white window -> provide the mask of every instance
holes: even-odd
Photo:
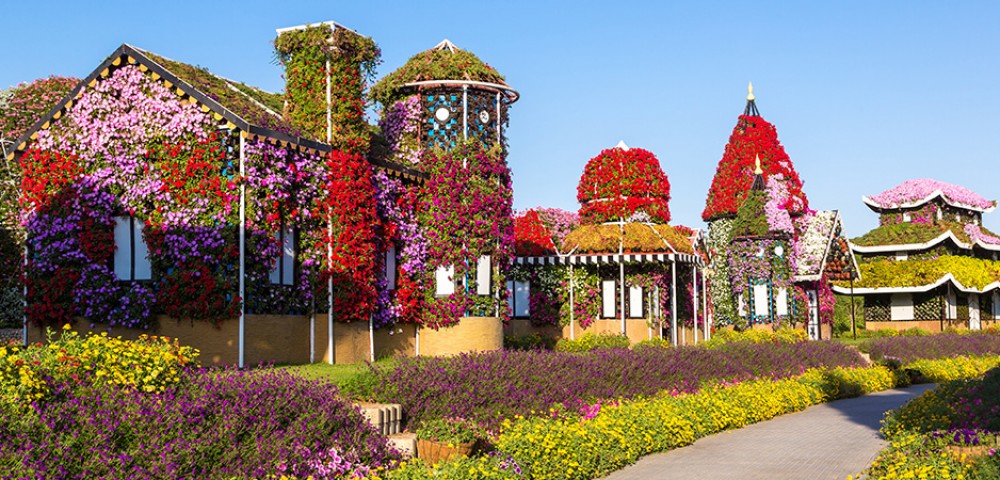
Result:
[[[491,282],[492,276],[491,261],[491,257],[487,255],[478,258],[476,273],[477,293],[479,295],[490,295],[492,288]]]
[[[940,208],[936,210],[936,216],[937,220],[942,220],[943,218],[943,210],[941,210]]]
[[[896,293],[891,295],[890,320],[914,320],[914,305],[912,295],[908,293]]]
[[[443,296],[455,293],[454,270],[454,266],[441,266],[435,270],[436,295],[441,295]]]
[[[908,212],[904,212],[902,215],[903,222],[911,222],[911,214]]]
[[[631,286],[629,289],[629,318],[644,318],[643,303],[643,288],[640,286]]]
[[[604,280],[602,283],[602,317],[609,318],[614,318],[616,315],[616,305],[615,298],[616,282],[613,280]]]
[[[788,307],[787,290],[784,288],[779,288],[777,291],[775,300],[776,306],[776,311],[777,315],[784,316],[788,316]]]
[[[296,253],[295,250],[295,231],[290,227],[282,227],[275,234],[275,239],[280,248],[280,252],[276,257],[270,273],[270,280],[272,284],[283,285],[294,285],[294,265]]]
[[[753,286],[754,315],[760,317],[765,317],[769,316],[769,309],[768,286],[765,284],[758,284]]]
[[[523,318],[530,316],[530,282],[526,281],[508,281],[507,285],[509,305],[513,316]]]
[[[741,317],[747,317],[747,304],[746,299],[745,292],[740,292],[738,296],[738,315]]]
[[[148,249],[142,233],[144,224],[145,223],[130,216],[115,217],[114,239],[115,249],[113,261],[113,269],[118,279],[123,280],[151,280],[151,265],[148,255]]]
[[[392,290],[396,289],[396,283],[397,279],[396,276],[397,272],[396,255],[397,254],[395,245],[390,245],[385,254],[385,275],[387,287],[388,290]]]

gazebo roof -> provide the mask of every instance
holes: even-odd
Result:
[[[458,83],[470,83],[485,87],[491,87],[503,92],[509,102],[517,101],[518,95],[506,82],[504,76],[473,53],[459,48],[447,38],[432,48],[415,55],[400,67],[387,75],[370,88],[369,96],[384,106],[388,106],[412,92],[411,87],[421,83],[441,84],[446,81]]]

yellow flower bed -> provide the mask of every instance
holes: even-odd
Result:
[[[58,339],[51,338],[47,345],[35,345],[27,347],[0,347],[0,399],[4,404],[25,406],[28,402],[44,398],[53,387],[44,377],[50,377],[53,382],[108,384],[135,388],[147,392],[161,392],[165,387],[178,381],[181,370],[186,366],[195,364],[199,352],[192,347],[180,346],[177,341],[169,338],[143,335],[133,341],[110,337],[105,333],[82,336],[66,328]]]
[[[775,381],[761,380],[746,382],[731,386],[708,387],[696,393],[674,397],[665,396],[628,402],[604,408],[592,420],[583,420],[573,417],[535,417],[505,421],[496,445],[499,450],[514,457],[528,469],[530,478],[540,480],[596,478],[634,462],[640,456],[689,444],[699,437],[747,425],[799,410],[832,398],[839,398],[844,391],[868,392],[893,387],[894,374],[885,367],[864,368],[809,371],[802,378]]]
[[[964,479],[968,477],[973,468],[973,464],[964,462],[953,454],[943,451],[928,450],[925,446],[926,436],[914,433],[903,433],[892,438],[890,446],[881,452],[867,471],[867,476],[858,478],[866,478],[870,480],[925,479],[941,480],[946,479]],[[847,479],[852,480],[853,476]]]
[[[915,361],[906,365],[907,368],[920,371],[929,382],[937,383],[948,381],[979,377],[989,370],[1000,365],[1000,356],[991,356],[971,357],[957,357],[944,359],[928,360],[924,359]]]

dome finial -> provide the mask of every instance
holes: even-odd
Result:
[[[753,89],[752,82],[748,82],[748,91],[747,100],[750,101],[754,101],[755,97],[753,93]]]
[[[620,140],[616,146],[613,148],[623,149],[621,150],[627,151],[631,148],[622,140]]]
[[[755,155],[755,169],[754,173],[755,175],[759,175],[763,174],[763,171],[761,167],[761,162],[759,156],[760,155]]]
[[[432,50],[447,50],[452,53],[456,53],[456,50],[462,50],[449,40],[446,38],[433,47]]]

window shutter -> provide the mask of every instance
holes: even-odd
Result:
[[[294,269],[296,252],[295,251],[295,234],[293,228],[286,228],[284,234],[282,252],[283,260],[281,276],[281,283],[284,285],[294,285]]]
[[[455,292],[454,275],[454,267],[450,266],[446,267],[442,266],[437,268],[435,273],[436,283],[436,295],[450,295]]]
[[[604,280],[602,283],[602,316],[606,318],[614,318],[616,313],[615,290],[616,285],[614,280]]]
[[[631,286],[629,289],[629,317],[634,318],[641,318],[644,316],[643,307],[643,288],[640,286]]]
[[[118,279],[123,280],[130,280],[132,277],[132,266],[131,262],[132,254],[132,245],[131,236],[133,232],[131,226],[130,217],[125,216],[115,217],[114,237],[115,251],[113,259],[113,270]]]
[[[528,317],[530,314],[530,282],[515,282],[515,305],[516,309],[514,312],[514,316],[519,317]]]
[[[143,233],[144,221],[131,217],[133,233],[133,244],[134,272],[133,280],[152,280],[151,263],[149,257],[149,253]]]
[[[491,292],[491,280],[492,276],[491,263],[491,258],[488,254],[478,258],[476,275],[477,291],[477,295],[489,295]]]
[[[392,244],[385,253],[385,273],[388,290],[396,290],[396,247]]]

